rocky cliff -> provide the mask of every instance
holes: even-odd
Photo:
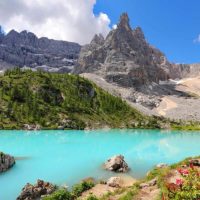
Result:
[[[143,33],[142,29],[138,27],[132,30],[129,24],[129,19],[126,13],[120,17],[120,21],[116,29],[111,31],[108,35],[105,40],[101,35],[96,35],[90,44],[85,46],[82,48],[78,62],[79,66],[75,70],[76,73],[94,73],[102,76],[109,82],[113,82],[126,87],[135,87],[153,82],[157,83],[161,80],[167,80],[169,77],[169,70],[171,66],[162,52],[148,44]]]
[[[36,68],[40,68],[48,71],[52,71],[69,72],[73,67],[78,57],[81,48],[79,44],[70,42],[53,40],[43,37],[44,38],[39,38],[31,32],[23,31],[19,33],[13,30],[6,35],[0,33],[0,69],[3,70],[12,66]]]

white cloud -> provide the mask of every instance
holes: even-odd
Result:
[[[90,42],[95,33],[102,33],[105,37],[110,30],[109,26],[110,22],[109,17],[104,13],[100,13],[96,17],[93,12],[93,8],[96,3],[96,0],[0,0],[0,23],[4,28],[6,32],[10,31],[12,28],[18,31],[27,30],[33,32],[38,36],[41,37],[45,36],[50,38],[70,41],[74,41],[83,44]]]
[[[200,33],[198,36],[194,41],[194,43],[200,43]]]
[[[114,29],[117,29],[117,24],[115,24],[111,27]]]

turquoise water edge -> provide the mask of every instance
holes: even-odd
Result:
[[[110,172],[104,171],[102,167],[102,163],[112,156],[118,154],[123,154],[130,168],[129,174],[136,178],[141,178],[158,163],[166,163],[171,164],[191,156],[196,156],[200,154],[200,132],[167,131],[151,130],[97,130],[95,131],[34,131],[30,132],[24,131],[0,131],[0,151],[10,154],[16,157],[17,161],[15,166],[7,172],[0,175],[0,200],[15,200],[23,187],[27,182],[31,183],[35,183],[37,179],[42,179],[60,185],[66,185],[71,186],[83,179],[89,177],[93,177],[97,179],[105,179],[114,175]]]

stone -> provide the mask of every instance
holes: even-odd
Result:
[[[108,179],[107,184],[108,186],[113,187],[119,188],[120,187],[121,179],[120,177],[112,177]]]
[[[22,190],[20,195],[17,198],[17,200],[35,200],[40,199],[41,196],[48,195],[54,192],[56,188],[56,186],[48,182],[44,182],[43,180],[37,180],[37,183],[34,185],[27,183]]]
[[[139,185],[141,189],[142,188],[151,187],[156,185],[157,183],[157,178],[155,178],[145,183],[142,183]]]
[[[164,163],[160,163],[156,165],[156,168],[160,168],[159,169],[167,167],[168,165]]]
[[[9,169],[14,166],[15,162],[15,161],[14,157],[7,154],[5,154],[2,152],[0,152],[0,173],[7,171]]]
[[[127,172],[129,169],[128,164],[125,162],[124,157],[125,156],[119,155],[115,156],[114,156],[108,160],[107,161],[104,165],[106,170],[117,172]]]

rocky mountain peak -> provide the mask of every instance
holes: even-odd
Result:
[[[97,35],[99,34],[95,34],[95,35],[92,40],[90,44],[92,44],[103,45],[104,41],[104,38],[102,34]]]
[[[129,18],[127,13],[123,13],[120,17],[120,20],[118,25],[118,29],[123,28],[124,28],[128,30],[130,30],[131,29],[129,23]]]
[[[76,71],[78,73],[94,73],[103,77],[106,81],[117,84],[124,87],[135,87],[140,88],[141,85],[147,85],[153,82],[159,83],[160,80],[168,80],[168,75],[165,69],[169,67],[167,62],[163,62],[164,54],[161,52],[151,47],[145,39],[144,33],[140,27],[136,27],[133,31],[129,23],[129,18],[127,13],[123,13],[120,18],[117,28],[111,31],[106,38],[102,45],[87,45],[82,48],[80,56],[78,62],[79,64]],[[99,41],[98,35],[97,37],[96,35],[92,42]]]
[[[145,41],[145,37],[141,27],[136,27],[133,31],[133,36],[139,40],[141,40]]]

